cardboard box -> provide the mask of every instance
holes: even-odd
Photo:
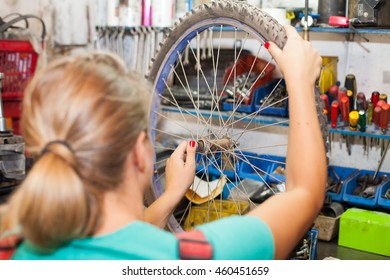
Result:
[[[335,217],[329,217],[321,215],[316,218],[313,228],[318,229],[319,233],[318,234],[318,239],[320,240],[329,241],[331,240],[338,235],[339,230],[339,226],[340,216],[333,218]]]

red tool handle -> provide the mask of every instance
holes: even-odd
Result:
[[[379,100],[379,95],[380,95],[378,91],[374,91],[373,93],[372,91],[371,99],[371,103],[372,103],[374,108],[375,108],[377,103]]]
[[[376,107],[374,108],[373,117],[373,121],[376,126],[379,126],[380,122],[381,109],[382,111],[381,107]]]
[[[329,103],[328,96],[325,94],[323,94],[320,96],[324,103],[324,107],[326,111],[326,113],[328,116],[328,117],[330,116]]]
[[[337,100],[338,96],[339,87],[337,85],[334,85],[330,86],[328,90],[330,102]]]
[[[332,128],[335,128],[337,125],[337,120],[339,107],[339,103],[337,101],[333,101],[331,107],[332,107],[331,110],[331,124]]]
[[[330,16],[329,18],[329,22],[328,22],[330,26],[345,27],[349,27],[349,18],[340,16]]]
[[[347,89],[342,87],[340,87],[338,91],[338,101],[340,105],[341,103],[341,101],[342,97],[347,96]]]
[[[382,100],[380,100],[376,103],[376,107],[382,107],[385,103],[386,105],[386,102]]]
[[[390,106],[389,104],[386,104],[382,105],[380,117],[380,125],[381,129],[386,129],[388,128],[389,120]]]
[[[350,111],[349,104],[349,98],[347,96],[343,96],[342,98],[341,96],[341,112],[343,120],[348,123],[349,121],[349,115]]]

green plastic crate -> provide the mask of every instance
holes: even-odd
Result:
[[[338,245],[386,256],[390,256],[390,215],[385,213],[365,210],[355,208],[351,208],[342,214],[340,221],[339,237],[338,241]]]

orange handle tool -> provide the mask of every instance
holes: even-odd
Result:
[[[380,126],[383,133],[386,133],[388,128],[389,121],[390,105],[388,104],[384,104],[381,109],[380,120]]]
[[[339,103],[337,101],[333,101],[331,107],[332,107],[331,110],[331,127],[334,128],[337,126],[337,122],[339,107]]]
[[[349,120],[350,107],[349,104],[349,98],[347,96],[343,96],[342,98],[341,96],[341,112],[342,118],[346,125],[348,124]]]

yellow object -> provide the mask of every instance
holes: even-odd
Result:
[[[186,231],[191,230],[196,226],[226,217],[233,215],[243,215],[249,212],[250,208],[249,202],[244,201],[221,200],[217,199],[200,205],[191,207],[191,209],[185,220],[184,224],[184,228]]]
[[[338,57],[330,56],[325,56],[323,57],[322,58],[322,69],[320,78],[319,83],[320,89],[322,93],[324,95],[329,88],[329,87],[337,83],[337,71]]]
[[[295,19],[295,15],[294,11],[290,10],[289,9],[286,13],[286,17],[291,20],[294,19]]]
[[[227,181],[225,176],[223,176],[217,180],[211,181],[206,181],[202,180],[195,176],[194,184],[187,191],[185,195],[187,199],[193,203],[198,205],[204,203],[213,199],[222,193],[223,188]]]
[[[349,115],[350,125],[350,130],[352,131],[356,131],[357,129],[359,117],[359,113],[356,111],[352,111],[352,113],[351,111]]]

